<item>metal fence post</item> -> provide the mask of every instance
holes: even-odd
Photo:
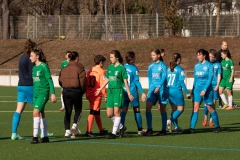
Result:
[[[210,23],[209,21],[210,29],[210,36],[212,36],[212,13],[210,13]]]
[[[237,14],[237,36],[239,36],[239,11]]]
[[[58,36],[60,40],[60,38],[61,33],[60,32],[61,26],[60,22],[61,23],[60,17],[61,19],[60,15],[58,16],[59,20],[59,34],[58,32],[59,36]]]
[[[131,13],[131,35],[130,33],[131,37],[130,39],[132,40],[133,38],[133,24],[132,17],[133,19],[132,15]]]
[[[82,41],[84,38],[84,16],[82,14]]]
[[[10,68],[10,78],[9,76],[10,87],[11,85],[12,87],[11,82],[12,70]]]
[[[37,29],[38,25],[38,20],[37,15],[35,21],[36,21],[35,25],[36,24],[35,30],[36,30],[35,38],[37,39],[38,37],[37,33],[38,35],[38,27]]]

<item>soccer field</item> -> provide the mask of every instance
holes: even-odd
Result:
[[[56,88],[57,103],[48,102],[45,108],[49,132],[53,132],[54,136],[50,138],[50,143],[38,144],[31,144],[33,128],[32,105],[27,105],[21,119],[18,131],[18,133],[26,139],[13,141],[10,139],[11,133],[11,123],[13,114],[16,108],[17,91],[17,87],[0,87],[0,140],[1,146],[0,159],[88,159],[159,159],[239,159],[240,155],[240,109],[238,108],[232,111],[227,111],[216,108],[217,110],[222,131],[219,133],[212,133],[213,127],[204,127],[201,125],[203,118],[203,110],[199,109],[199,116],[195,134],[186,135],[181,133],[169,133],[165,136],[154,136],[144,137],[137,134],[137,129],[132,110],[130,109],[126,117],[126,121],[127,131],[124,137],[111,140],[97,134],[99,132],[94,121],[93,131],[98,136],[95,138],[86,138],[85,136],[87,117],[89,113],[88,108],[88,102],[84,95],[82,118],[79,124],[79,128],[83,133],[74,139],[64,138],[65,133],[63,120],[64,112],[59,111],[61,106],[60,97],[60,88]],[[179,119],[179,126],[184,129],[188,129],[191,112],[191,100],[186,99],[186,107],[184,112]],[[156,105],[152,110],[153,116],[153,129],[156,134],[161,128],[161,117]],[[112,128],[112,121],[106,116],[105,109],[105,103],[103,101],[101,115],[104,128],[111,132]],[[145,103],[141,103],[141,113],[143,121],[143,127],[146,128],[145,107]],[[235,91],[234,94],[234,102],[240,106],[240,92]],[[170,118],[170,107],[168,104],[168,118]]]

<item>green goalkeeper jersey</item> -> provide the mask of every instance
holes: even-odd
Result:
[[[34,89],[34,97],[37,97],[39,95],[44,95],[49,94],[49,89],[51,93],[51,94],[55,94],[54,86],[53,83],[49,68],[47,64],[43,62],[41,62],[38,66],[34,66],[32,70],[33,83]]]
[[[68,60],[65,60],[61,62],[60,70],[61,68],[61,70],[67,66],[68,66],[68,62],[69,64]]]
[[[227,79],[231,77],[231,74],[234,69],[234,64],[232,60],[230,59],[226,60],[222,60],[221,62],[222,70],[222,77],[223,79]]]
[[[124,83],[123,80],[124,79],[128,79],[127,73],[125,67],[121,64],[117,65],[119,66],[114,66],[114,64],[110,64],[112,65],[109,65],[106,73],[106,77],[107,77],[109,82],[108,83],[108,88],[122,88]]]

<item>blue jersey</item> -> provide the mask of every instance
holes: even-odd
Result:
[[[213,74],[212,85],[215,86],[217,85],[218,79],[218,75],[221,75],[222,74],[221,65],[220,63],[215,61],[216,62],[211,63],[213,64]]]
[[[184,70],[180,65],[176,65],[173,72],[172,72],[170,68],[168,68],[167,73],[167,85],[169,89],[177,89],[181,90],[184,89],[185,93],[188,94],[189,94],[189,93],[184,82],[185,78],[185,74]]]
[[[128,82],[130,90],[131,93],[135,95],[133,95],[134,97],[137,96],[139,95],[137,94],[138,92],[137,90],[138,88],[141,93],[145,93],[144,92],[141,85],[139,81],[138,68],[134,65],[126,63],[125,65],[124,63],[124,66],[126,69],[128,77]],[[124,89],[125,90],[126,90],[125,86]],[[134,94],[135,92],[136,94],[136,95]]]
[[[161,61],[157,63],[154,62],[149,65],[148,70],[149,87],[149,91],[150,93],[154,91],[157,88],[162,89],[160,88],[167,85],[166,77],[167,73],[167,66]]]
[[[211,89],[212,87],[211,83],[213,76],[213,66],[211,62],[207,61],[203,64],[199,62],[195,65],[194,70],[194,80],[193,87],[199,89],[201,89],[203,91],[207,91],[207,90],[211,85]]]

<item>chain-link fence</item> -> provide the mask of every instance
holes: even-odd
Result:
[[[140,39],[146,39],[156,37],[167,36],[164,24],[164,15],[136,14],[133,15],[110,15],[106,16],[86,15],[79,15],[43,16],[26,16],[10,17],[10,34],[12,38],[24,39],[28,38],[35,39],[90,39],[113,40]],[[221,36],[239,36],[239,14],[221,15],[219,19],[215,16],[210,16],[204,13],[197,16],[182,16],[182,31],[181,35],[185,37],[198,37]],[[2,22],[0,18],[0,37],[2,34]]]

